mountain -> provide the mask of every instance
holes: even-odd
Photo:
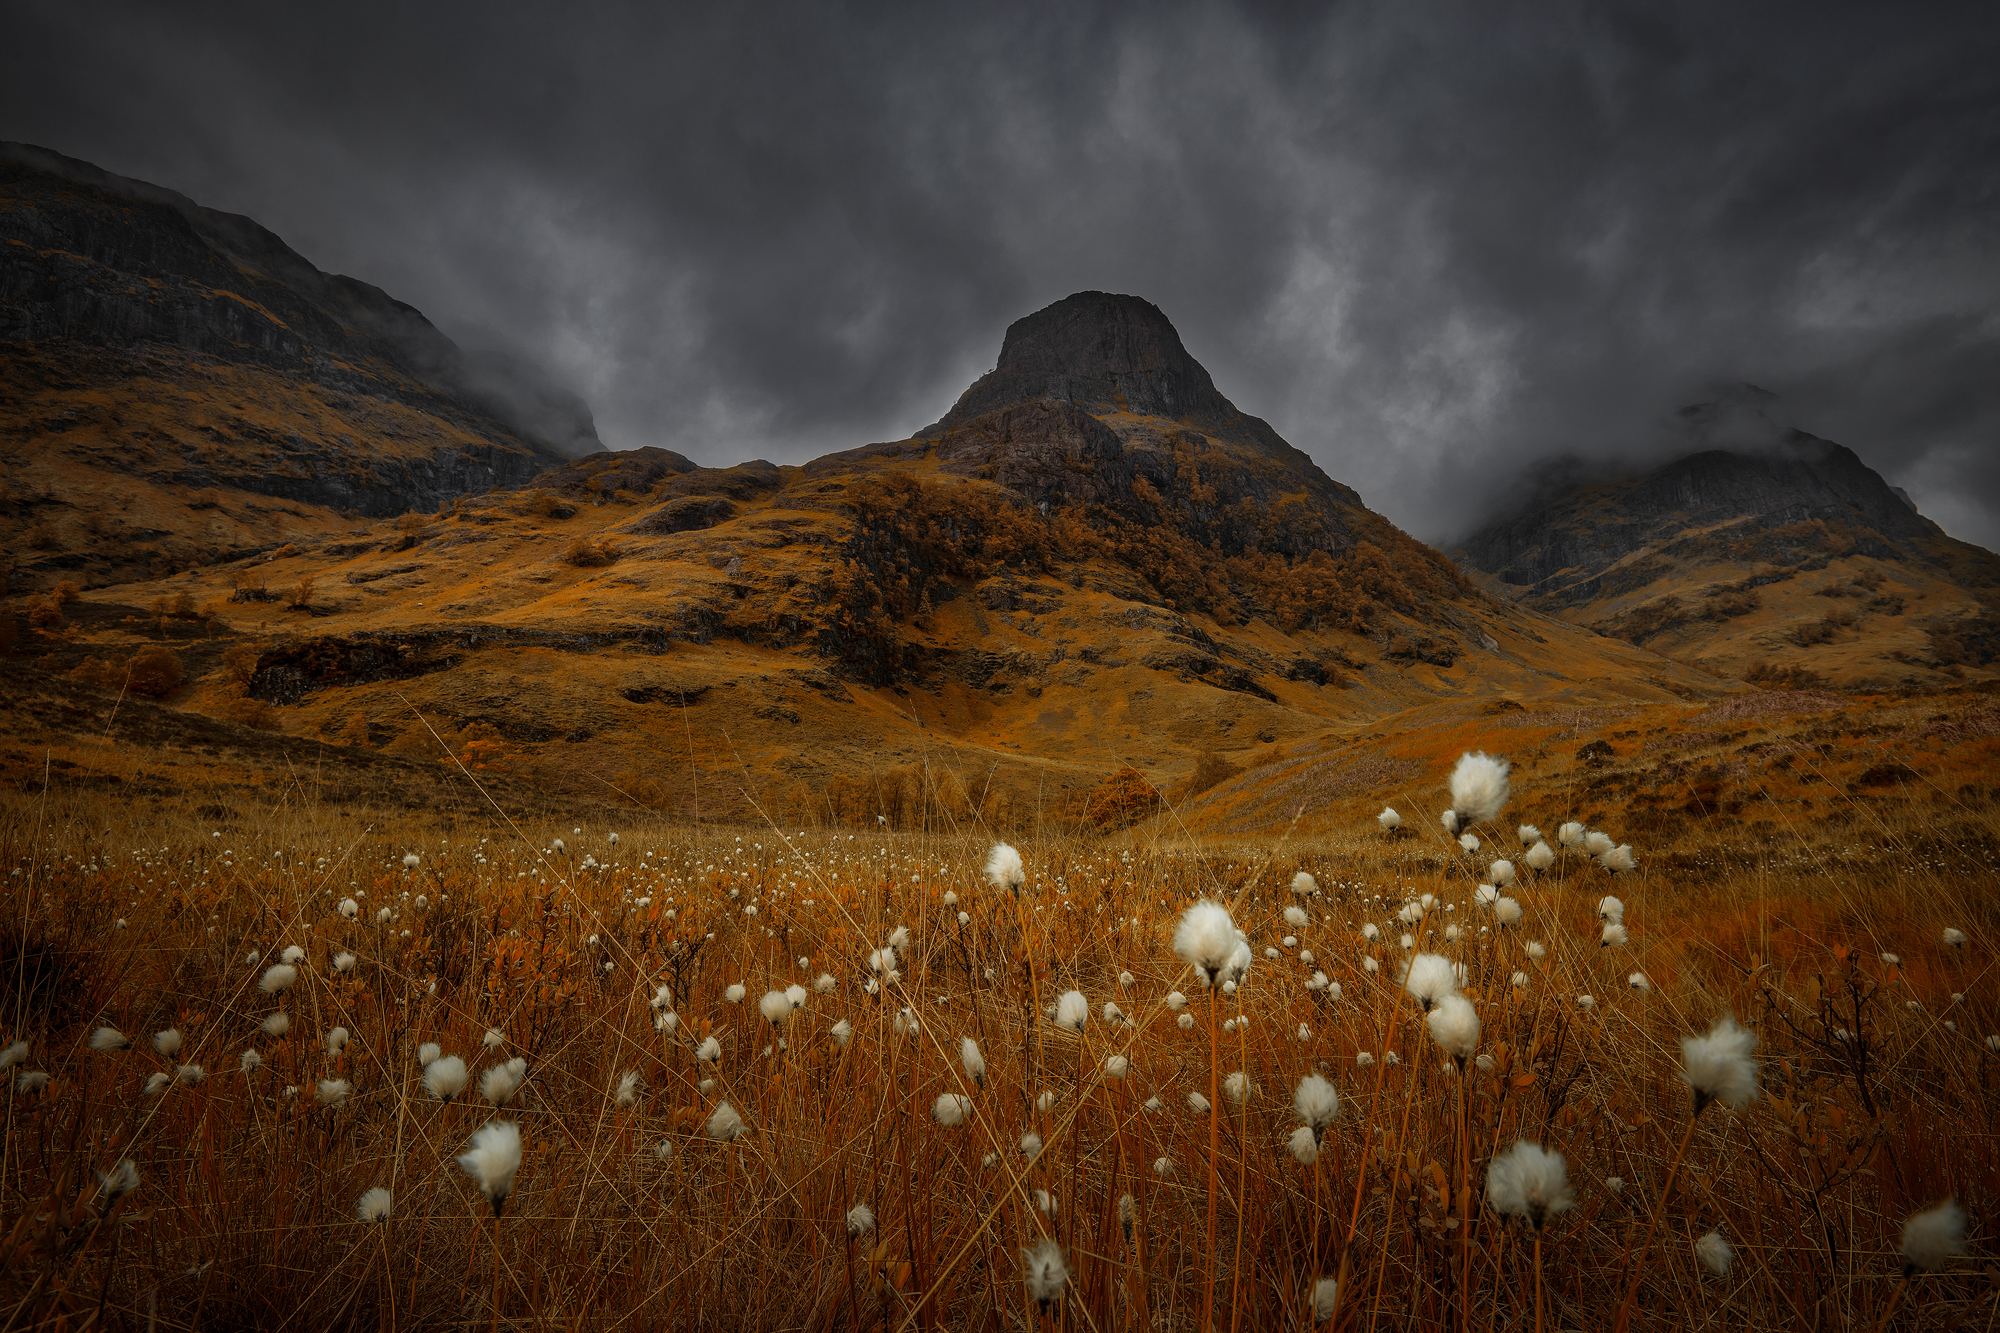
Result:
[[[383,517],[526,481],[567,456],[600,448],[588,408],[529,367],[493,353],[466,355],[413,308],[356,279],[322,272],[258,223],[28,144],[0,143],[0,424],[8,503],[0,504],[10,548],[41,551],[29,565],[116,578],[333,526],[342,512]]]
[[[190,679],[167,697],[187,710],[395,756],[461,759],[584,801],[620,799],[681,816],[993,824],[1048,818],[1111,825],[1164,789],[1190,828],[1227,813],[1231,828],[1281,827],[1356,780],[1353,740],[1412,710],[1613,709],[1718,697],[1738,687],[1484,593],[1217,391],[1158,308],[1134,297],[1081,293],[1013,324],[996,366],[925,432],[785,467],[760,460],[711,469],[665,449],[594,453],[417,523],[360,522],[261,554],[128,586],[94,588],[19,642],[45,676],[106,680],[146,644],[172,643]],[[1253,801],[1225,780],[1290,756],[1284,785]],[[1367,774],[1406,775],[1405,759],[1362,763]],[[180,604],[200,626],[147,611]]]
[[[1499,595],[1719,673],[1765,681],[1828,682],[1852,688],[1928,687],[1952,676],[1991,671],[2000,652],[2000,557],[1950,537],[1846,447],[1779,423],[1774,396],[1741,385],[1723,398],[1683,409],[1680,423],[1691,443],[1706,446],[1648,470],[1558,484],[1473,534],[1455,554]]]

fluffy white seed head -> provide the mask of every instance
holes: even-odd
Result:
[[[1338,1281],[1334,1278],[1323,1278],[1315,1282],[1312,1293],[1312,1302],[1315,1322],[1323,1324],[1334,1318],[1338,1305]]]
[[[1487,823],[1497,817],[1507,804],[1510,794],[1507,761],[1494,759],[1481,751],[1462,754],[1450,777],[1449,784],[1454,809],[1465,823]]]
[[[465,1061],[457,1055],[437,1057],[425,1065],[422,1077],[422,1084],[426,1092],[435,1099],[448,1102],[464,1091],[468,1078],[468,1070]]]
[[[784,991],[774,990],[765,993],[758,1002],[759,1011],[766,1020],[773,1024],[781,1024],[791,1015],[793,1008],[792,1002]]]
[[[729,1004],[740,1004],[747,997],[747,989],[742,983],[734,983],[725,988],[723,997]]]
[[[1600,857],[1614,849],[1616,845],[1609,836],[1599,831],[1587,831],[1583,837],[1582,844],[1585,852],[1593,857]]]
[[[1694,1250],[1700,1263],[1712,1274],[1718,1277],[1727,1276],[1733,1263],[1734,1249],[1718,1230],[1712,1230],[1695,1242]]]
[[[1549,1215],[1572,1208],[1575,1201],[1568,1182],[1565,1158],[1559,1153],[1543,1149],[1539,1144],[1523,1140],[1491,1159],[1487,1180],[1487,1202],[1498,1214],[1524,1217],[1532,1229],[1539,1231]]]
[[[1642,972],[1632,972],[1628,978],[1628,986],[1632,989],[1642,992],[1649,992],[1653,989],[1649,978]]]
[[[1440,814],[1440,824],[1448,834],[1455,836],[1460,830],[1460,820],[1456,811],[1452,809],[1447,809]]]
[[[1943,931],[1942,936],[1944,945],[1951,947],[1961,947],[1966,943],[1967,939],[1965,932],[1956,928],[1946,927]]]
[[[830,1030],[830,1034],[838,1044],[844,1048],[852,1037],[853,1029],[851,1022],[843,1018],[835,1023]],[[713,1047],[712,1053],[702,1057],[698,1051],[698,1058],[715,1059],[719,1057],[720,1051],[719,1044],[711,1036],[703,1045],[703,1051]]]
[[[1595,858],[1598,864],[1607,871],[1614,873],[1627,873],[1636,871],[1636,857],[1630,844],[1622,844],[1599,855]]]
[[[1682,1037],[1683,1077],[1694,1090],[1696,1115],[1713,1099],[1737,1109],[1747,1106],[1758,1094],[1758,1074],[1752,1054],[1758,1043],[1757,1035],[1739,1026],[1731,1013],[1721,1016],[1706,1035]]]
[[[1620,922],[1605,922],[1601,932],[1601,947],[1623,947],[1629,944],[1630,938],[1627,928]]]
[[[1428,1013],[1426,1022],[1437,1045],[1462,1066],[1477,1048],[1481,1027],[1476,1008],[1460,994],[1453,992],[1442,996]]]
[[[1016,849],[1007,843],[1001,842],[991,848],[983,869],[986,878],[995,888],[1017,891],[1025,880],[1025,872],[1021,856]]]
[[[172,1058],[180,1052],[183,1042],[182,1034],[176,1029],[169,1029],[155,1034],[152,1040],[154,1051],[163,1058]]]
[[[92,1051],[101,1052],[119,1051],[129,1048],[131,1041],[116,1029],[108,1026],[100,1026],[93,1031],[89,1040],[89,1047]]]
[[[1029,1295],[1045,1313],[1061,1300],[1068,1281],[1068,1274],[1061,1246],[1054,1238],[1045,1236],[1023,1251],[1024,1281]],[[1053,1212],[1052,1206],[1043,1210]]]
[[[1227,909],[1219,903],[1204,898],[1189,906],[1183,914],[1175,930],[1172,946],[1176,954],[1212,983],[1218,974],[1229,965],[1238,945],[1237,931]]]
[[[1296,929],[1305,927],[1308,923],[1307,914],[1299,906],[1293,905],[1285,909],[1284,918],[1288,924]]]
[[[933,1109],[934,1117],[940,1125],[947,1127],[958,1126],[971,1116],[973,1103],[970,1097],[959,1093],[946,1092],[939,1095]]]
[[[358,915],[359,905],[353,897],[343,897],[336,906],[340,915],[350,920],[354,919]]]
[[[498,1106],[505,1106],[511,1101],[524,1081],[527,1064],[525,1058],[517,1056],[501,1064],[488,1069],[481,1075],[480,1086],[481,1095]]]
[[[1522,919],[1523,911],[1520,903],[1512,897],[1499,897],[1492,906],[1496,923],[1504,927],[1518,925]]]
[[[1440,954],[1420,953],[1413,956],[1403,969],[1402,985],[1427,1013],[1445,996],[1456,992],[1459,982],[1457,972],[1450,960]]]
[[[962,1036],[960,1050],[962,1067],[967,1080],[976,1086],[983,1087],[986,1070],[986,1064],[978,1042],[970,1036]]]
[[[1211,1105],[1207,1098],[1198,1091],[1191,1091],[1187,1097],[1187,1104],[1191,1112],[1195,1114],[1205,1114],[1210,1111]]]
[[[473,1135],[467,1151],[456,1159],[461,1169],[476,1180],[482,1193],[491,1203],[497,1213],[513,1189],[522,1158],[522,1148],[519,1127],[516,1122],[495,1120],[488,1123]]]
[[[121,1159],[109,1172],[97,1174],[98,1184],[108,1203],[137,1189],[140,1183],[140,1177],[137,1167],[128,1159]]]
[[[1547,870],[1555,861],[1555,851],[1545,842],[1537,842],[1523,857],[1525,864],[1538,872]]]
[[[1625,914],[1625,906],[1621,899],[1614,896],[1605,896],[1600,899],[1597,905],[1597,914],[1601,920],[1611,922],[1622,922]]]
[[[1293,1130],[1288,1140],[1288,1149],[1301,1166],[1312,1166],[1317,1160],[1320,1145],[1311,1126],[1301,1125]]]
[[[239,1059],[239,1073],[253,1073],[262,1063],[261,1054],[253,1048],[243,1050]]]
[[[1039,1134],[1030,1131],[1023,1134],[1019,1141],[1019,1148],[1023,1157],[1029,1161],[1033,1161],[1041,1152],[1043,1145],[1043,1140]],[[1048,1108],[1043,1106],[1043,1111]]]
[[[1572,822],[1565,822],[1558,828],[1558,842],[1565,847],[1576,847],[1582,845],[1587,831],[1582,823]]]
[[[846,1214],[846,1223],[848,1234],[857,1238],[867,1234],[874,1229],[876,1221],[873,1209],[865,1201],[856,1203]]]
[[[1461,849],[1468,854],[1476,853],[1480,849],[1481,841],[1475,834],[1468,832],[1460,835],[1458,842]]]
[[[1493,884],[1503,888],[1512,885],[1517,877],[1516,869],[1510,860],[1501,859],[1493,862],[1489,868],[1489,875]]]
[[[1295,1087],[1294,1108],[1300,1120],[1318,1137],[1331,1125],[1338,1112],[1338,1097],[1334,1085],[1318,1072],[1310,1072]]]
[[[175,1080],[185,1086],[192,1086],[200,1083],[206,1077],[203,1067],[198,1064],[184,1064],[177,1067],[175,1074]]]
[[[1056,1022],[1058,1026],[1077,1032],[1083,1031],[1089,1015],[1089,1003],[1079,991],[1071,990],[1062,994],[1057,1003]]]
[[[280,961],[287,964],[297,964],[304,959],[306,951],[302,946],[295,944],[286,947],[280,954]]]
[[[337,1026],[329,1031],[326,1039],[328,1055],[332,1057],[338,1057],[344,1050],[350,1039],[351,1034],[345,1027]]]
[[[274,1038],[281,1038],[289,1034],[290,1020],[287,1014],[281,1010],[267,1015],[260,1025],[262,1031],[267,1035]]]
[[[1530,847],[1543,838],[1540,830],[1532,824],[1521,824],[1516,831],[1523,848]]]
[[[1964,1253],[1967,1216],[1952,1197],[1906,1219],[1901,1249],[1908,1270],[1938,1271],[1951,1259]]]
[[[728,1101],[719,1102],[705,1125],[705,1131],[709,1137],[721,1142],[733,1142],[748,1132],[747,1127],[739,1114]]]
[[[259,988],[264,994],[271,995],[279,994],[294,984],[297,978],[297,969],[294,965],[280,963],[272,966],[265,971],[259,981]]]
[[[164,1091],[172,1082],[171,1076],[164,1072],[154,1072],[149,1076],[144,1085],[144,1091],[146,1095],[156,1095]]]
[[[641,1084],[641,1076],[637,1070],[625,1072],[620,1078],[614,1091],[614,1102],[617,1107],[624,1109],[630,1109],[637,1106],[642,1089]]]
[[[316,1087],[316,1100],[321,1107],[335,1107],[346,1101],[351,1091],[351,1085],[346,1079],[319,1080]]]
[[[440,1045],[434,1042],[424,1042],[419,1047],[417,1055],[417,1062],[420,1069],[427,1066],[441,1056],[442,1052]]]
[[[1293,878],[1291,885],[1292,892],[1297,896],[1302,898],[1316,896],[1319,892],[1319,887],[1314,876],[1307,872],[1301,870]]]
[[[1400,828],[1403,821],[1400,813],[1391,807],[1385,807],[1376,817],[1379,827],[1385,832],[1392,832]]]
[[[1255,1092],[1255,1086],[1244,1071],[1235,1071],[1223,1079],[1223,1091],[1229,1099],[1239,1105],[1245,1104]]]

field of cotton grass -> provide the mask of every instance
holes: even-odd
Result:
[[[224,829],[130,822],[87,796],[11,808],[0,826],[5,1000],[4,1327],[1434,1329],[1988,1327],[2000,1271],[1987,1269],[2000,1063],[1994,875],[1937,856],[1934,821],[1744,846],[1721,829],[1669,853],[1578,823],[1547,794],[1516,798],[1501,764],[1469,755],[1428,810],[1410,798],[1332,842],[1210,846],[1155,836],[1003,842],[980,829],[928,835],[818,829],[389,824],[285,806]]]

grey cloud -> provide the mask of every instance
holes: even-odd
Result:
[[[1854,447],[1962,537],[2000,545],[2000,267],[1991,236],[2000,183],[2000,27],[1988,5],[1655,4],[999,7],[980,15],[933,6],[358,6],[298,13],[264,5],[43,6],[0,60],[0,130],[256,217],[322,266],[353,273],[418,306],[464,344],[534,358],[586,397],[608,443],[665,445],[705,460],[791,459],[918,429],[992,362],[1007,322],[1075,289],[1134,291],[1162,305],[1222,389],[1418,535],[1449,539],[1478,521],[1533,460],[1570,455],[1589,468],[1649,459],[1676,445],[1664,422],[1716,382],[1751,381],[1777,393],[1790,420]]]

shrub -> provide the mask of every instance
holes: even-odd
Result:
[[[1829,683],[1825,677],[1801,665],[1778,665],[1760,661],[1751,666],[1743,677],[1746,682],[1769,690],[1792,690],[1825,689]]]
[[[131,692],[156,698],[165,696],[181,685],[184,679],[184,669],[180,657],[166,646],[147,645],[134,655],[126,669],[126,686]]]
[[[26,536],[28,544],[32,549],[53,551],[62,549],[62,542],[55,525],[45,519],[31,526]]]
[[[64,618],[60,601],[53,597],[30,596],[27,605],[28,622],[33,628],[45,630],[58,630],[64,625]]]
[[[603,567],[613,563],[619,558],[619,550],[614,538],[605,536],[594,541],[587,537],[578,537],[566,549],[563,557],[569,564],[579,567]]]
[[[80,594],[80,587],[75,581],[65,579],[57,583],[52,594],[59,603],[69,603],[79,600]]]
[[[288,607],[301,610],[309,609],[314,596],[316,580],[314,576],[309,575],[302,578],[286,596],[285,600]]]
[[[1128,765],[1117,770],[1094,790],[1085,809],[1085,817],[1093,827],[1106,832],[1124,828],[1152,816],[1160,807],[1161,795],[1157,788],[1136,769]]]

